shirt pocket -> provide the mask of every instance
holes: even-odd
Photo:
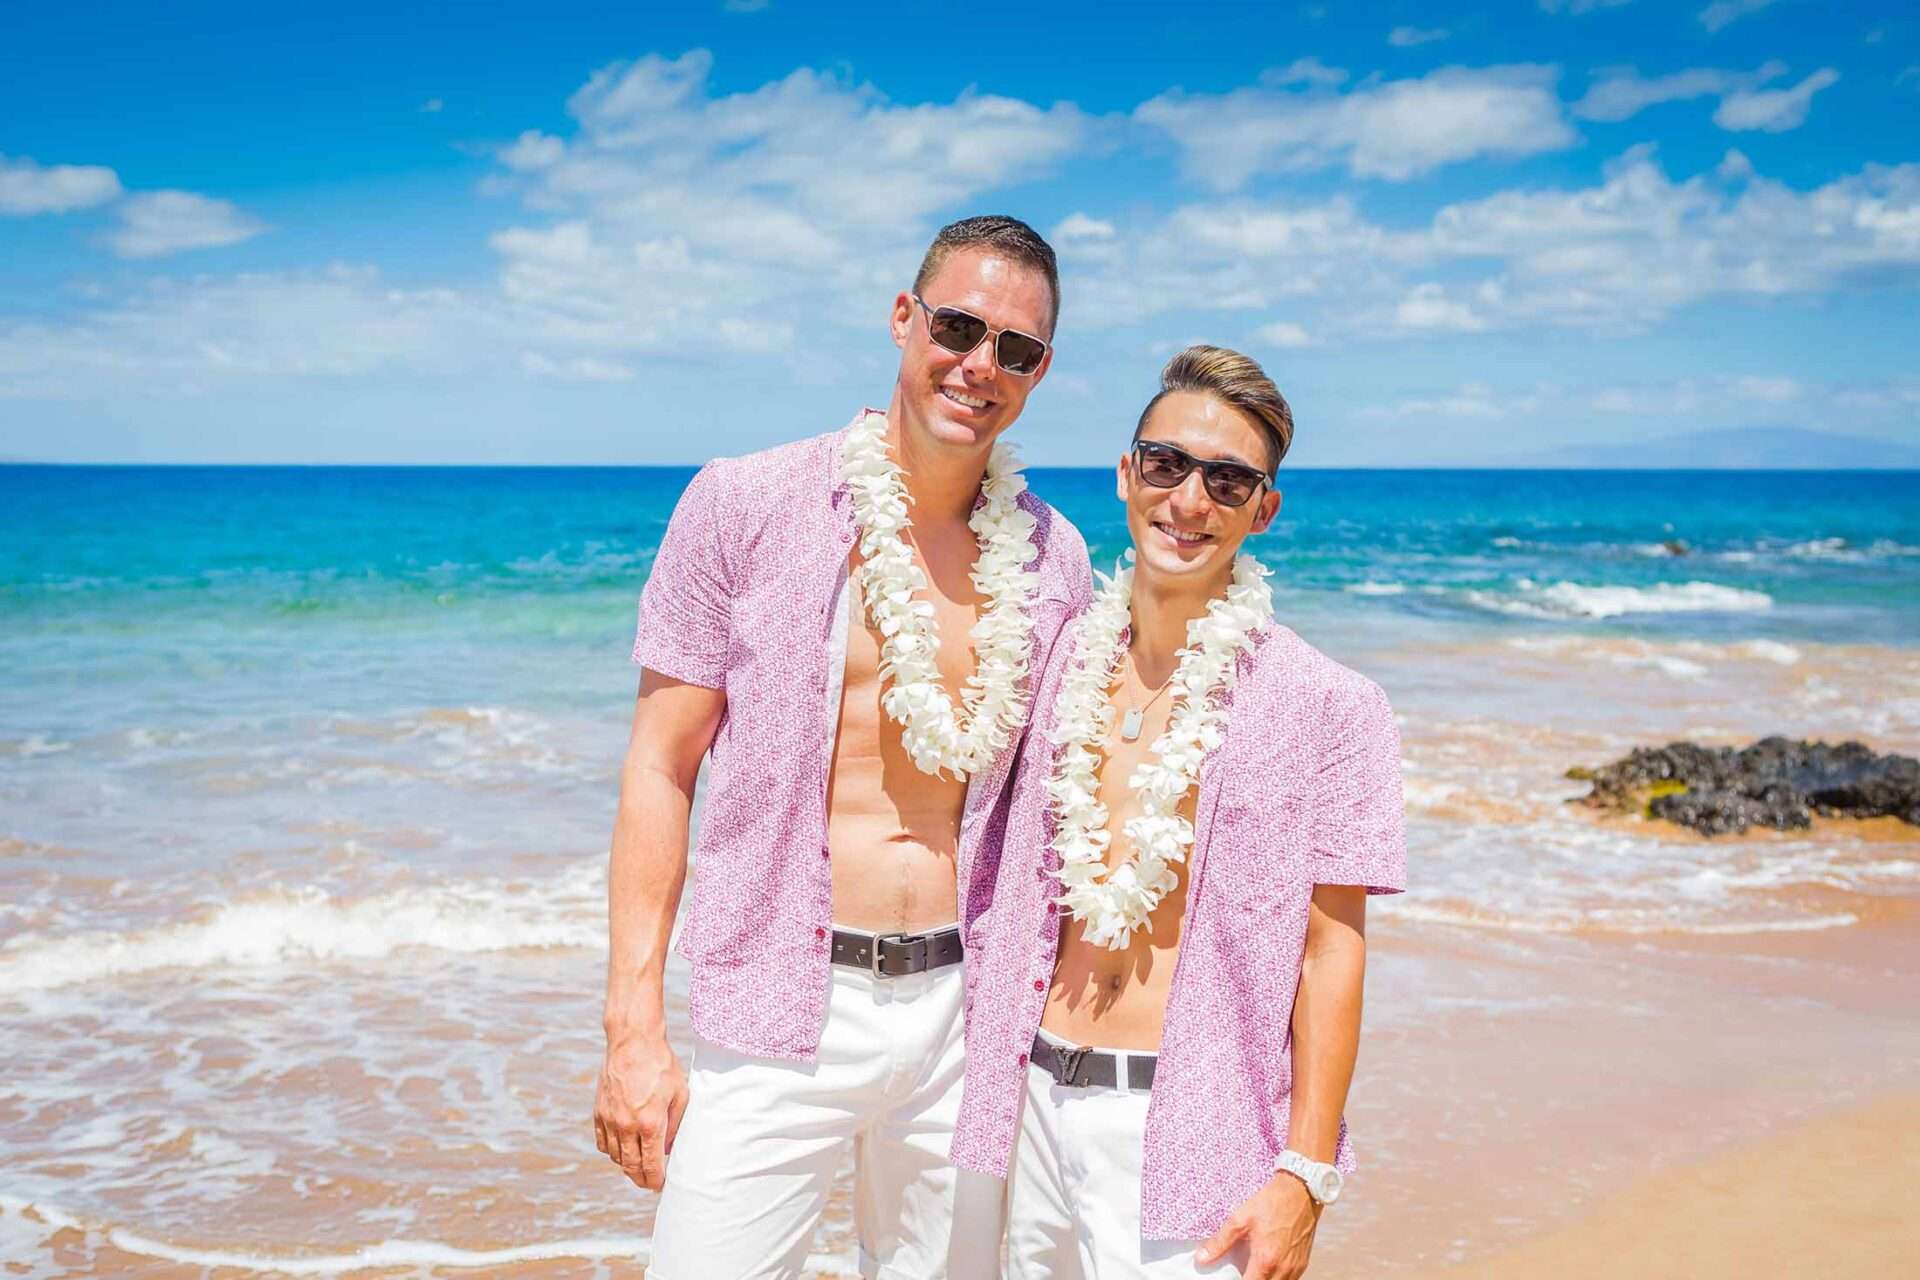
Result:
[[[1310,846],[1309,809],[1302,796],[1287,786],[1284,779],[1232,777],[1225,782],[1209,823],[1204,874],[1207,894],[1243,916],[1303,915],[1314,885],[1308,870]]]

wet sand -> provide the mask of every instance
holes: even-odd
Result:
[[[1901,1094],[1817,1120],[1722,1156],[1648,1176],[1631,1185],[1573,1226],[1552,1232],[1491,1258],[1424,1273],[1421,1280],[1531,1280],[1550,1275],[1559,1280],[1719,1280],[1759,1276],[1840,1275],[1855,1280],[1910,1280],[1920,1269],[1920,1095]]]

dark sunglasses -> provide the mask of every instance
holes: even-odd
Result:
[[[987,337],[995,337],[994,354],[998,367],[1005,372],[1025,376],[1037,372],[1050,344],[1038,338],[1014,329],[993,330],[984,319],[964,310],[946,306],[931,308],[916,294],[910,294],[926,315],[929,335],[933,341],[948,351],[961,355],[969,354]]]
[[[1195,468],[1201,469],[1205,489],[1212,500],[1221,505],[1236,508],[1245,504],[1270,479],[1264,472],[1235,462],[1199,459],[1172,444],[1143,440],[1134,443],[1133,454],[1138,474],[1147,485],[1160,488],[1178,487]]]

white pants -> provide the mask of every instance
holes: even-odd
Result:
[[[675,1141],[656,1220],[647,1280],[799,1280],[836,1175],[851,1153],[857,1177],[852,1207],[863,1276],[895,1280],[986,1280],[993,1275],[1003,1217],[1003,1189],[999,1179],[956,1171],[947,1160],[963,1084],[963,969],[958,964],[921,974],[888,979],[833,965],[828,1010],[814,1064],[756,1058],[704,1042],[697,1043],[689,1076],[689,1103]]]
[[[1240,1277],[1245,1266],[1245,1245],[1238,1245],[1218,1262],[1203,1269],[1193,1258],[1202,1241],[1146,1241],[1141,1238],[1140,1209],[1143,1136],[1150,1093],[1121,1087],[1068,1088],[1057,1084],[1047,1071],[1029,1064],[1017,1149],[1008,1188],[1007,1277],[1011,1280],[1183,1280],[1194,1277]],[[1056,1044],[1068,1043],[1042,1030],[1041,1035]]]

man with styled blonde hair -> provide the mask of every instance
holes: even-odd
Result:
[[[593,1112],[597,1144],[637,1185],[659,1192],[649,1280],[800,1276],[837,1172],[851,1158],[862,1274],[904,1280],[988,1275],[999,1232],[997,1189],[975,1206],[946,1157],[962,1079],[963,948],[986,903],[972,866],[997,846],[1002,798],[1038,675],[1067,616],[1085,605],[1090,585],[1084,542],[1070,524],[1030,493],[1001,439],[1047,371],[1060,295],[1053,251],[1028,225],[988,216],[944,227],[888,318],[901,359],[887,410],[862,410],[845,429],[702,468],[679,501],[642,594],[635,658],[643,667],[612,845],[605,1057]],[[663,977],[667,942],[688,864],[689,813],[702,757],[710,757],[692,898],[678,947],[691,963],[689,1010],[697,1044],[689,1077],[666,1039]]]
[[[1366,896],[1404,888],[1403,810],[1396,720],[1382,691],[1275,621],[1264,569],[1240,549],[1271,524],[1281,502],[1272,480],[1294,430],[1286,401],[1254,360],[1217,347],[1191,347],[1170,361],[1116,474],[1135,555],[1070,627],[1044,674],[1014,788],[992,911],[969,960],[968,1080],[952,1154],[961,1167],[1009,1178],[1008,1277],[1110,1280],[1223,1275],[1290,1280],[1304,1273],[1321,1209],[1337,1197],[1352,1159],[1342,1114],[1359,1042]]]

